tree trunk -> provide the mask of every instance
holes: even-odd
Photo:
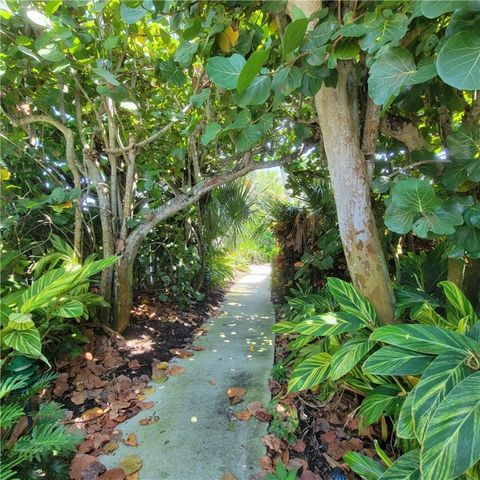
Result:
[[[133,268],[136,254],[132,256],[129,252],[125,251],[119,259],[115,267],[114,280],[114,324],[115,330],[121,333],[128,327],[129,323],[130,314],[133,302]]]
[[[342,243],[352,281],[355,287],[374,305],[381,323],[391,323],[394,319],[394,296],[383,252],[381,246],[370,201],[369,180],[364,156],[360,148],[359,126],[355,121],[354,110],[356,106],[348,91],[348,82],[352,71],[349,65],[345,63],[338,66],[339,75],[337,86],[333,88],[322,87],[316,96],[315,102],[323,136],[331,182],[335,200]]]
[[[338,82],[335,88],[322,87],[315,97],[315,103],[321,129],[336,206],[341,239],[353,285],[375,306],[380,323],[390,323],[394,321],[394,295],[384,255],[381,246],[370,201],[369,181],[364,154],[361,149],[356,86],[352,73],[352,65],[348,62],[340,62],[338,66]],[[307,18],[321,8],[321,0],[290,0],[286,8],[291,11],[293,7],[301,8]],[[310,28],[314,27],[314,22],[310,22]]]
[[[467,297],[470,301],[474,307],[480,307],[480,287],[479,283],[480,279],[480,259],[469,259],[469,260],[465,267],[464,278],[463,282],[464,292]]]
[[[448,258],[448,268],[447,279],[455,284],[460,290],[462,287],[464,275],[464,269],[465,265],[463,261],[452,258]]]

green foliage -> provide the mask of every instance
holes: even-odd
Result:
[[[284,464],[281,461],[276,464],[276,470],[275,474],[269,473],[265,476],[266,480],[295,480],[296,476],[296,474],[295,470],[289,470],[288,472]]]

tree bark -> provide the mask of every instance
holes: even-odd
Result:
[[[380,323],[390,323],[394,321],[394,295],[384,255],[381,246],[370,201],[369,182],[365,159],[360,146],[360,126],[358,120],[358,108],[355,82],[353,82],[351,63],[341,62],[338,66],[338,82],[336,88],[329,88],[323,85],[315,97],[315,105],[319,119],[336,206],[341,239],[353,285],[375,306]],[[308,18],[321,8],[321,0],[290,0],[286,8],[299,7]],[[314,27],[314,22],[310,22],[310,28]]]

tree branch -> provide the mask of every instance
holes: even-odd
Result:
[[[228,172],[212,176],[202,181],[193,187],[189,193],[178,195],[159,207],[152,211],[138,227],[130,233],[126,242],[124,254],[132,258],[135,257],[142,242],[151,230],[161,222],[197,201],[212,189],[242,177],[248,173],[257,170],[271,168],[281,166],[292,160],[297,155],[291,155],[279,161],[257,162],[251,161],[252,153],[250,152],[244,156],[238,167]]]
[[[415,125],[400,117],[389,116],[387,117],[383,117],[380,122],[380,132],[385,136],[394,138],[405,144],[410,152],[417,150],[428,149],[428,143]]]
[[[363,128],[362,141],[361,148],[364,154],[366,160],[367,172],[370,181],[372,180],[374,171],[374,156],[376,149],[380,119],[380,107],[374,103],[370,97],[368,97]]]

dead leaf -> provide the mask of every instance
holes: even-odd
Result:
[[[196,346],[194,345],[190,347],[192,349],[190,350],[199,351],[204,351],[205,349],[205,347],[200,346]]]
[[[228,398],[241,397],[242,397],[246,394],[246,390],[240,387],[230,387],[228,388],[227,389],[227,394]]]
[[[82,415],[82,419],[85,421],[89,421],[100,416],[104,413],[104,410],[98,407],[94,407],[85,411]]]
[[[138,360],[136,359],[132,360],[128,363],[128,368],[132,370],[136,370],[140,369],[141,366]]]
[[[106,471],[106,467],[99,462],[97,458],[91,455],[85,455],[81,454],[74,457],[70,467],[70,475],[72,480],[94,480],[98,478],[98,475]]]
[[[161,372],[163,373],[156,374],[152,376],[152,381],[155,383],[164,383],[168,380],[168,376],[165,373]]]
[[[172,348],[174,349],[170,349],[170,353],[176,357],[181,358],[187,358],[193,356],[193,352],[187,351],[189,350],[184,350],[176,348]]]
[[[126,476],[126,480],[139,480],[139,472],[135,472],[131,474]]]
[[[152,408],[153,408],[154,404],[156,404],[152,401],[148,401],[150,402],[138,402],[137,404],[140,408],[142,410],[146,410]]]
[[[137,447],[139,444],[135,433],[131,433],[129,434],[128,434],[126,439],[123,442],[124,444],[128,446]]]
[[[322,480],[320,476],[309,470],[304,470],[301,476],[301,480]]]
[[[71,397],[71,401],[76,405],[81,405],[86,401],[87,397],[87,392],[85,391],[75,391]]]
[[[280,451],[282,443],[281,439],[277,438],[274,434],[270,434],[262,437],[262,441],[268,448],[274,452],[276,452]]]
[[[272,459],[268,456],[265,455],[265,456],[260,457],[260,463],[262,470],[264,470],[268,472],[274,472],[273,466],[272,463]]]
[[[299,453],[303,453],[305,451],[306,447],[305,442],[304,443],[303,439],[300,439],[291,447],[295,452]]]
[[[268,413],[266,409],[262,408],[257,410],[254,415],[260,421],[265,422],[269,422],[272,418],[272,416]]]
[[[148,396],[146,395],[150,395],[156,392],[156,388],[154,387],[149,387],[144,389],[143,390],[143,395]]]
[[[217,383],[216,379],[212,378],[209,382],[210,384],[214,385],[218,384]]]
[[[121,468],[113,468],[100,475],[97,480],[124,480],[125,478],[125,473],[123,469]]]
[[[156,423],[158,423],[160,419],[159,418],[158,416],[150,416],[139,420],[138,424],[143,426],[147,425],[150,425]]]
[[[102,447],[102,451],[106,454],[109,454],[116,450],[117,449],[119,444],[118,443],[117,441],[111,441],[107,443]]]
[[[237,479],[234,475],[229,472],[227,472],[222,476],[221,480],[237,480]]]
[[[262,409],[263,407],[261,402],[259,401],[252,401],[254,402],[250,402],[247,406],[247,410],[253,415],[256,415],[256,412]]]
[[[243,421],[248,421],[252,417],[252,413],[248,411],[238,411],[240,412],[235,412],[234,415],[238,420]]]
[[[132,474],[138,471],[142,468],[143,464],[143,460],[137,455],[130,455],[123,458],[120,463],[120,466],[124,471],[127,476]]]
[[[166,373],[169,375],[173,376],[177,376],[183,374],[185,370],[185,368],[175,364],[168,369]]]

